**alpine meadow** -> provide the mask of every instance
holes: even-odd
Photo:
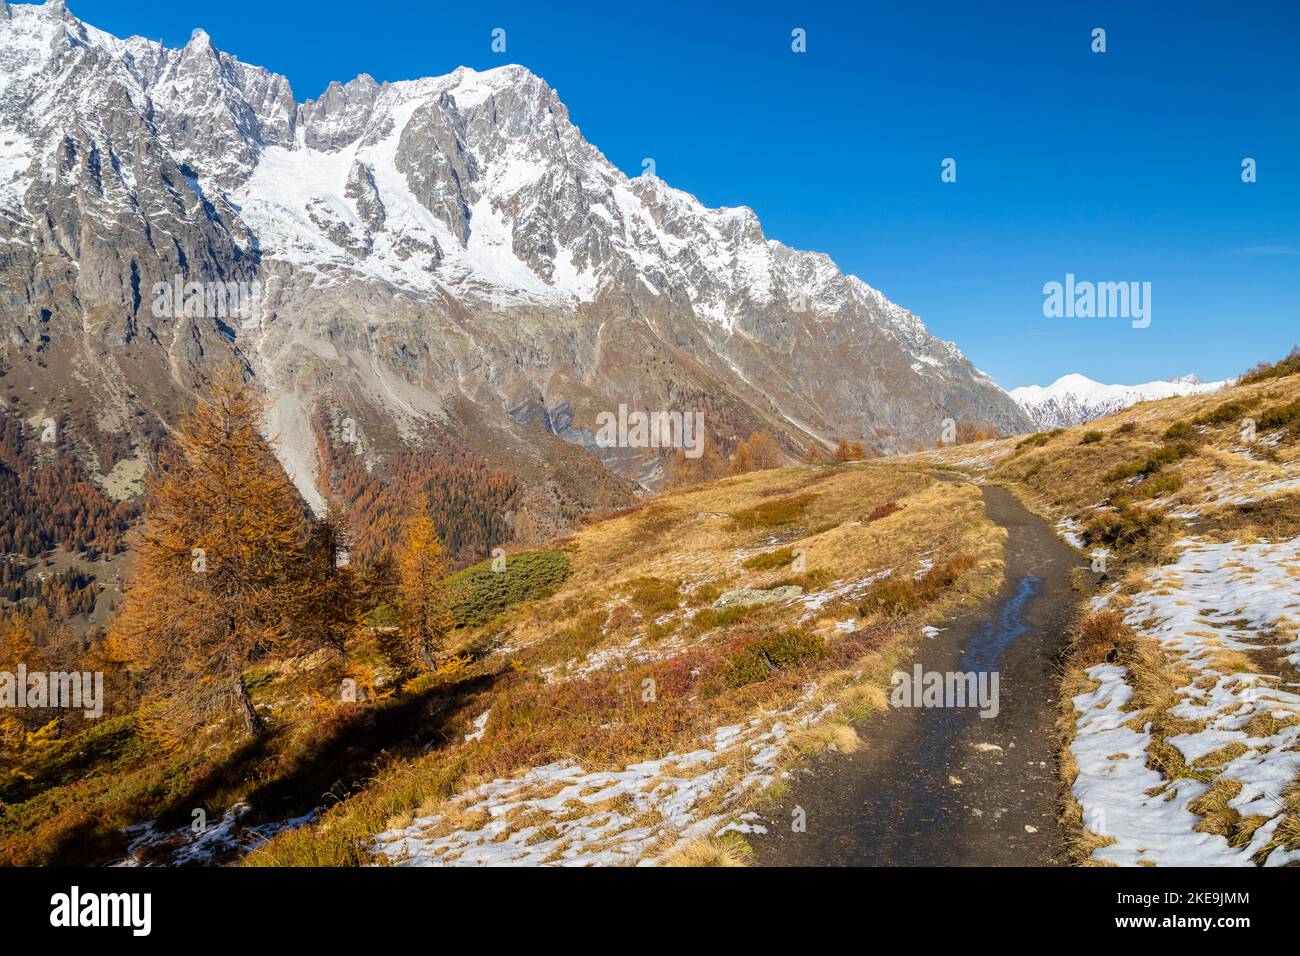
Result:
[[[368,942],[398,912],[493,926],[526,944],[555,919],[556,867],[599,868],[566,909],[626,933],[634,868],[737,868],[698,899],[820,901],[848,891],[825,871],[857,866],[885,912],[926,925],[946,901],[1006,920],[1050,912],[1090,941],[1103,931],[1284,929],[1283,888],[1266,870],[1300,865],[1300,8],[1291,0],[1179,4],[851,5],[582,6],[203,2],[0,2],[0,863],[12,923],[59,935],[240,941],[290,924],[304,940]],[[467,884],[460,868],[494,868],[500,886]]]

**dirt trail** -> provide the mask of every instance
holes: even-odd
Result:
[[[1030,513],[1006,490],[988,485],[983,492],[987,516],[1008,530],[1005,582],[993,599],[942,624],[946,629],[921,643],[907,670],[919,663],[925,672],[998,671],[1000,709],[995,717],[981,718],[978,707],[892,708],[868,719],[860,731],[865,745],[854,755],[828,754],[813,760],[808,772],[792,779],[790,794],[762,816],[770,832],[750,837],[759,865],[1056,865],[1062,856],[1061,832],[1056,820],[1057,779],[1053,727],[1058,687],[1055,664],[1077,596],[1070,589],[1070,571],[1084,562],[1044,521]],[[792,830],[796,807],[806,814],[805,832]]]

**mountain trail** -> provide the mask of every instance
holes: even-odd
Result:
[[[919,865],[1032,866],[1059,865],[1063,851],[1063,832],[1057,821],[1058,784],[1054,722],[1059,684],[1056,663],[1074,607],[1070,571],[1081,564],[1079,556],[1056,536],[1051,527],[998,486],[982,488],[987,516],[1007,530],[1005,582],[993,599],[948,621],[920,646],[905,673],[976,673],[990,690],[997,674],[996,714],[982,718],[980,707],[893,707],[867,721],[861,750],[851,755],[829,754],[816,757],[779,805],[764,813],[769,833],[750,837],[761,865]]]

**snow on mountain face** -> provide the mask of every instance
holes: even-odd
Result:
[[[1229,385],[1230,381],[1206,383],[1191,375],[1137,385],[1105,385],[1078,374],[1067,374],[1046,387],[1028,386],[1014,389],[1008,392],[1040,429],[1072,427],[1113,413],[1142,401],[1212,392]]]
[[[40,349],[69,402],[87,380],[113,392],[114,420],[130,423],[133,383],[150,378],[188,390],[196,371],[233,352],[247,360],[272,399],[286,463],[306,492],[317,474],[314,431],[321,410],[348,414],[405,441],[426,422],[503,439],[522,454],[536,439],[520,433],[534,423],[599,455],[610,467],[638,473],[642,466],[596,448],[589,438],[595,412],[626,403],[648,409],[714,404],[719,439],[761,426],[797,443],[849,434],[890,449],[933,442],[950,416],[1019,432],[1029,422],[1004,392],[911,314],[819,253],[797,251],[769,239],[748,207],[711,209],[652,175],[628,178],[582,137],[558,94],[519,65],[381,85],[366,74],[298,104],[285,78],[220,52],[201,29],[178,51],[138,37],[120,40],[83,23],[53,0],[42,5],[0,4],[0,251],[0,287],[10,297],[0,361],[10,365]],[[256,322],[150,315],[148,289],[179,274],[193,281],[257,280],[272,290]]]

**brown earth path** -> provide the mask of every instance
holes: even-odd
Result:
[[[852,755],[823,754],[791,780],[790,793],[762,814],[768,833],[749,835],[758,864],[781,866],[1047,866],[1060,864],[1064,840],[1057,819],[1058,780],[1053,726],[1059,686],[1057,661],[1079,595],[1071,591],[1071,569],[1083,566],[1083,558],[1002,487],[982,488],[987,516],[1007,529],[1005,581],[994,598],[943,623],[944,631],[922,642],[906,670],[919,663],[926,672],[996,671],[999,676],[998,715],[983,719],[976,708],[891,708],[870,718],[859,728],[865,746]],[[806,822],[802,833],[793,827],[800,809]]]

